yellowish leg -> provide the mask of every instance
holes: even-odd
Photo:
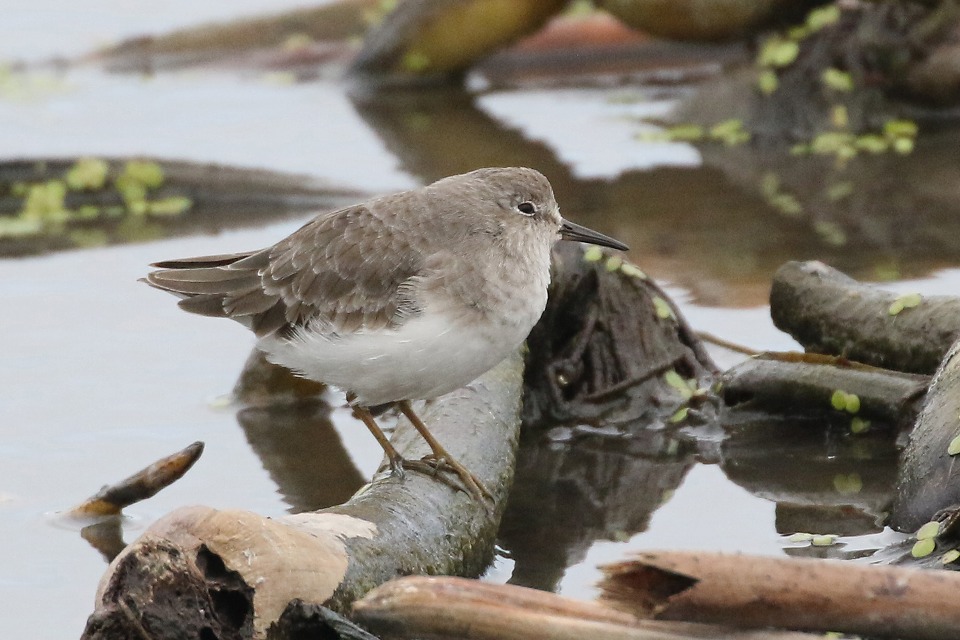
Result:
[[[376,423],[375,419],[368,409],[359,405],[353,405],[353,398],[349,394],[346,399],[351,403],[354,414],[362,421],[380,445],[387,456],[392,473],[398,477],[403,478],[403,464],[405,461]]]
[[[493,500],[493,496],[480,480],[465,467],[451,456],[436,439],[413,410],[408,400],[398,402],[399,409],[410,421],[431,448],[432,452],[432,462],[439,471],[447,467],[457,474],[470,494],[480,501],[484,498]]]

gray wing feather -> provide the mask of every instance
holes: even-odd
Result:
[[[235,319],[253,329],[260,336],[290,331],[309,322],[317,322],[337,333],[349,333],[361,329],[374,330],[398,325],[418,310],[411,281],[423,268],[423,256],[419,249],[419,236],[415,228],[399,224],[388,199],[381,199],[377,206],[359,205],[317,217],[272,247],[256,252],[165,261],[154,265],[164,268],[147,274],[148,284],[181,296],[180,306],[189,312]]]

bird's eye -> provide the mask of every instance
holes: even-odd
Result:
[[[533,203],[529,202],[523,202],[516,206],[519,212],[525,215],[532,215],[535,211],[535,207]]]

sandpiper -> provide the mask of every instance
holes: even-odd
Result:
[[[231,318],[252,329],[268,359],[304,377],[343,389],[354,411],[382,446],[393,472],[401,476],[404,468],[433,472],[443,468],[456,472],[471,495],[491,497],[489,492],[475,476],[445,451],[412,409],[409,401],[434,398],[461,387],[499,363],[522,343],[545,309],[552,247],[558,239],[582,241],[626,251],[624,243],[562,219],[549,181],[533,168],[483,168],[440,180],[425,187],[377,198],[317,217],[274,245],[257,251],[164,261],[145,279],[150,285],[181,296],[180,307],[196,314]],[[403,460],[378,426],[370,409],[395,403],[429,445],[433,453],[420,461]]]

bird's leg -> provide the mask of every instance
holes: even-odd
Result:
[[[356,396],[352,394],[347,394],[347,400],[356,416],[362,421],[380,445],[388,459],[392,474],[399,478],[403,478],[404,472],[404,460],[397,450],[393,446],[378,425],[369,410],[355,403]]]
[[[417,430],[432,450],[432,462],[435,469],[440,469],[447,467],[457,474],[470,494],[479,500],[486,498],[493,500],[493,495],[476,476],[460,463],[452,457],[436,439],[412,408],[408,400],[404,400],[397,403],[401,411]]]

